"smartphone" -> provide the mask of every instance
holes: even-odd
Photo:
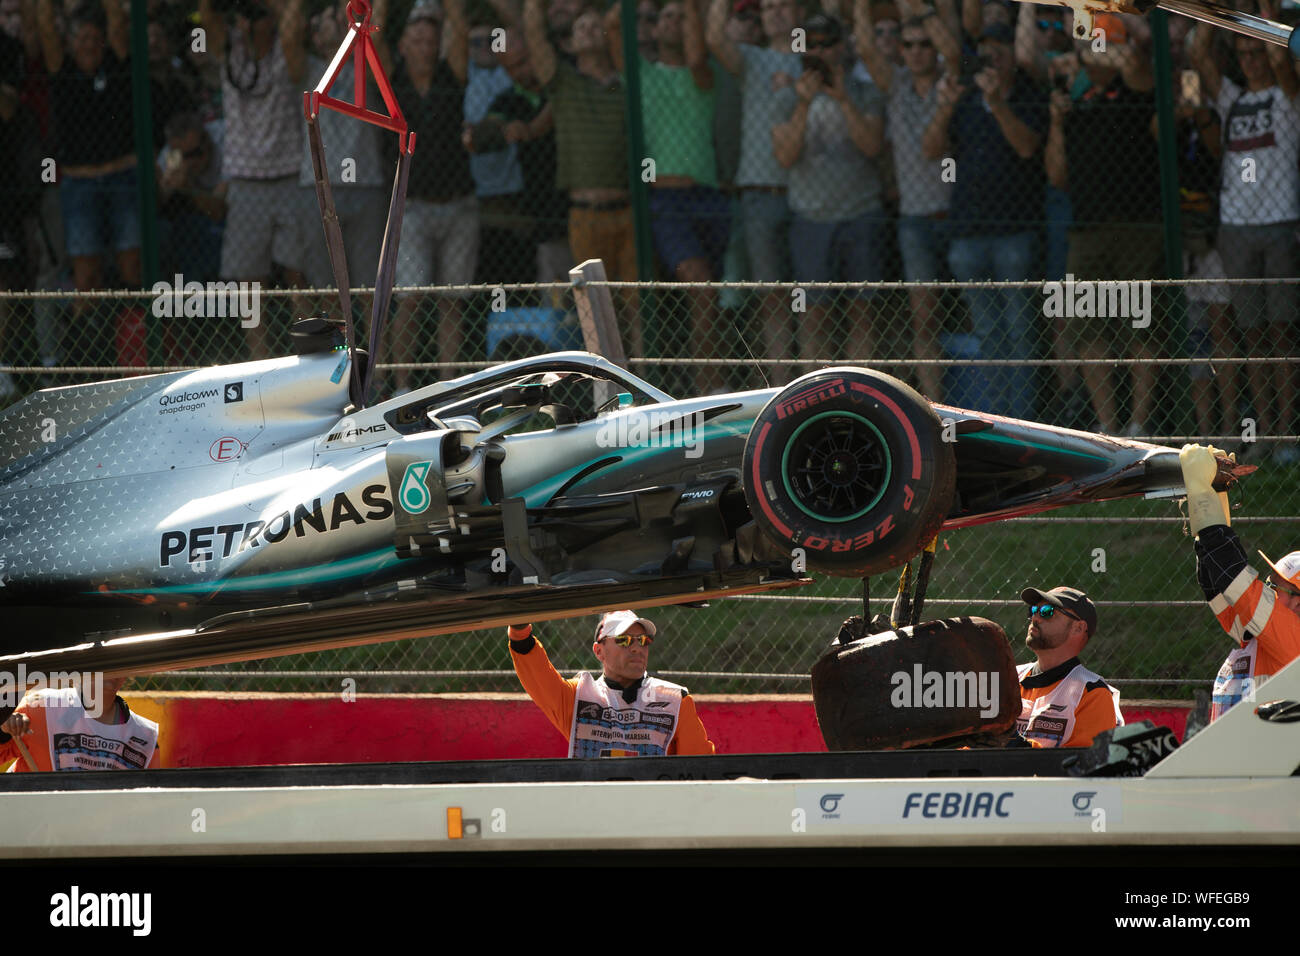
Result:
[[[1185,104],[1196,106],[1200,105],[1202,101],[1201,81],[1198,71],[1191,69],[1186,69],[1181,72],[1180,93],[1180,101]]]
[[[805,72],[818,72],[824,85],[830,87],[833,83],[831,71],[829,65],[823,60],[812,54],[806,53],[802,55],[802,67]]]
[[[1058,73],[1053,78],[1053,88],[1058,91],[1068,93],[1070,87],[1069,78],[1063,74]]]

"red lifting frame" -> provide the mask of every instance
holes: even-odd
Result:
[[[409,155],[414,149],[415,134],[411,133],[376,52],[370,34],[380,28],[370,24],[371,8],[367,0],[350,0],[347,8],[349,31],[315,90],[304,93],[304,112],[307,118],[315,120],[321,106],[390,130],[399,134],[399,149]],[[341,101],[328,94],[350,51],[353,57],[354,69],[354,104]],[[366,68],[368,64],[389,115],[366,108]]]

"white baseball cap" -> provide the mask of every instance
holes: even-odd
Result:
[[[614,637],[623,635],[635,625],[640,624],[648,636],[652,637],[656,636],[657,630],[655,625],[651,621],[638,617],[632,610],[620,610],[607,613],[603,615],[596,629],[595,641],[608,637]]]
[[[1300,590],[1300,551],[1294,551],[1286,555],[1279,562],[1275,563],[1259,550],[1260,555],[1269,566],[1274,575],[1291,585],[1295,590]]]

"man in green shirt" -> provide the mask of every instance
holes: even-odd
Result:
[[[616,281],[637,280],[635,232],[627,180],[627,147],[623,84],[610,52],[619,45],[619,34],[613,27],[615,12],[603,17],[594,7],[587,7],[574,19],[571,32],[573,63],[557,55],[549,37],[543,0],[526,0],[524,11],[525,37],[536,75],[552,104],[557,150],[557,186],[569,194],[569,241],[576,262],[599,257],[605,263],[607,278]],[[623,295],[619,316],[625,321],[625,347],[629,355],[644,355],[639,318],[631,296]]]
[[[681,282],[706,283],[721,275],[729,231],[729,204],[718,187],[713,137],[715,75],[708,54],[698,0],[671,0],[662,6],[655,27],[658,62],[641,59],[639,64],[643,118],[647,156],[641,164],[642,177],[650,184],[649,210],[656,251],[667,270]],[[690,338],[696,358],[714,358],[719,337],[716,294],[711,289],[693,288],[687,293],[691,308]],[[696,389],[704,394],[726,388],[720,366],[699,366],[696,373]],[[612,51],[616,65],[621,67],[621,47]]]

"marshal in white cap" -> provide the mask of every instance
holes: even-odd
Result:
[[[651,637],[656,636],[657,630],[655,625],[647,619],[640,618],[632,610],[620,610],[607,613],[603,615],[596,630],[595,640],[598,641],[606,637],[615,637],[623,635],[635,625],[640,624],[644,629],[645,634]]]
[[[1279,562],[1275,563],[1259,550],[1260,555],[1280,581],[1287,583],[1296,589],[1300,591],[1300,551],[1294,551],[1286,555]]]

